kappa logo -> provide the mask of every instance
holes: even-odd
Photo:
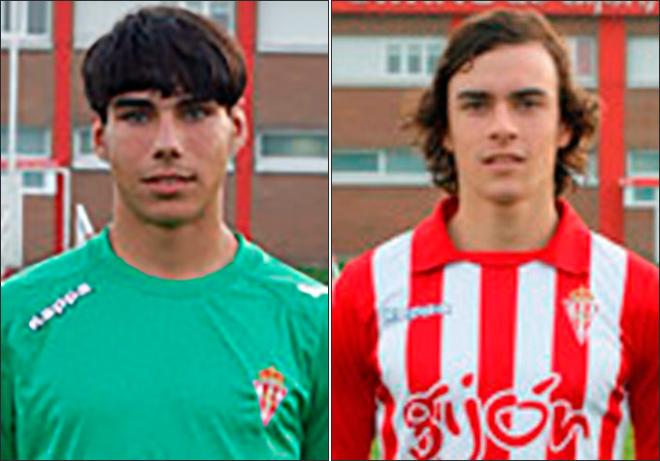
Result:
[[[259,403],[261,419],[265,428],[268,425],[282,401],[286,396],[288,392],[287,388],[284,384],[284,377],[282,373],[277,370],[273,365],[271,367],[261,370],[258,375],[258,379],[253,380],[253,385],[257,394]]]
[[[437,315],[447,315],[451,314],[452,310],[451,306],[445,302],[441,304],[430,304],[408,307],[383,307],[379,308],[381,320],[384,326],[403,321],[411,321],[418,318],[422,318]]]
[[[38,330],[46,324],[46,323],[57,315],[61,315],[70,307],[74,306],[81,298],[90,294],[94,290],[86,283],[81,283],[76,289],[72,290],[62,297],[58,299],[50,306],[46,307],[32,317],[29,322],[29,328],[34,331]]]
[[[598,305],[592,292],[584,286],[581,286],[570,293],[568,297],[563,302],[569,320],[576,336],[578,342],[583,345],[588,338],[589,330],[594,318],[598,311]]]

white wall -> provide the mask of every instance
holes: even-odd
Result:
[[[261,1],[258,5],[258,51],[265,52],[328,53],[328,1],[284,1],[268,2]]]

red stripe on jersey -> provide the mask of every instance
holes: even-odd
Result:
[[[377,397],[382,402],[385,407],[385,412],[382,425],[380,430],[384,453],[382,455],[384,459],[396,459],[396,455],[398,450],[398,443],[395,430],[393,425],[393,421],[395,406],[395,401],[388,389],[384,385],[379,385],[377,392]]]
[[[479,359],[479,385],[478,392],[481,402],[485,402],[495,393],[503,389],[513,388],[516,313],[517,303],[517,268],[502,268],[483,266],[481,278],[481,321]],[[496,459],[503,460],[509,458],[509,452],[498,447],[489,437],[486,442],[486,448],[484,459]],[[507,428],[511,429],[511,419],[509,413],[503,420]]]
[[[622,358],[620,370],[617,375],[616,386],[612,391],[608,400],[607,411],[602,420],[601,430],[599,444],[599,450],[598,459],[603,460],[607,460],[614,459],[614,447],[616,438],[616,434],[622,419],[622,411],[621,404],[624,397],[624,392],[622,384],[623,371],[625,365]]]
[[[409,322],[407,337],[406,360],[406,369],[410,394],[425,391],[436,383],[441,377],[441,353],[440,349],[442,325],[442,316],[438,313],[430,315],[417,317]],[[411,271],[409,310],[423,307],[438,306],[442,301],[442,271],[434,271],[423,273],[416,273]],[[412,245],[412,261],[426,250],[420,239],[413,238]]]
[[[574,410],[578,410],[583,407],[586,389],[588,350],[588,342],[580,344],[574,331],[567,313],[565,302],[569,297],[570,293],[582,286],[589,286],[588,275],[571,275],[561,271],[557,271],[557,283],[555,307],[552,370],[558,374],[561,378],[560,384],[552,393],[549,400],[554,401],[560,398],[569,402]],[[577,438],[573,437],[563,450],[556,452],[551,451],[549,443],[546,453],[546,460],[558,460],[575,459]],[[558,424],[554,424],[550,434],[551,440],[560,441],[566,435],[561,433]]]
[[[333,290],[332,325],[332,401],[332,459],[364,459],[368,457],[374,434],[376,403],[375,398],[378,386],[378,363],[376,349],[378,337],[377,317],[375,305],[371,257],[371,252],[347,266],[335,285]],[[360,294],[359,298],[355,296],[356,292]]]
[[[623,336],[627,351],[624,356],[627,381],[627,389],[630,401],[630,414],[634,429],[635,451],[637,459],[660,459],[660,432],[658,410],[660,406],[660,363],[658,359],[660,355],[659,330],[660,325],[659,290],[658,267],[643,260],[637,255],[629,253],[622,320]]]

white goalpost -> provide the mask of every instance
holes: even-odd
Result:
[[[19,172],[14,170],[9,172],[0,179],[1,191],[1,213],[0,217],[1,223],[0,240],[1,244],[0,265],[0,278],[5,276],[9,268],[17,268],[21,266],[23,259],[22,243],[23,227],[23,194],[21,193],[22,179]]]

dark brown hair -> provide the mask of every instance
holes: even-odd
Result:
[[[470,18],[450,34],[449,43],[439,62],[432,85],[424,94],[409,126],[417,128],[419,136],[417,140],[425,156],[428,168],[436,185],[451,194],[456,194],[458,190],[458,174],[452,153],[442,145],[449,129],[448,110],[448,82],[457,71],[477,57],[502,45],[518,44],[540,42],[551,56],[558,71],[560,120],[571,132],[570,140],[566,146],[558,149],[555,173],[555,195],[561,194],[572,181],[572,174],[582,174],[586,168],[587,152],[599,122],[599,108],[598,99],[575,85],[571,74],[568,53],[558,34],[541,14],[533,11],[507,10],[497,9]]]
[[[239,45],[221,26],[206,18],[181,8],[157,6],[144,8],[126,16],[114,26],[112,30],[98,39],[86,53],[82,68],[86,96],[92,108],[105,124],[107,120],[108,105],[114,96],[128,91],[157,90],[166,98],[177,92],[189,93],[197,100],[212,100],[229,109],[238,102],[243,93],[246,83],[246,73],[244,57]]]

